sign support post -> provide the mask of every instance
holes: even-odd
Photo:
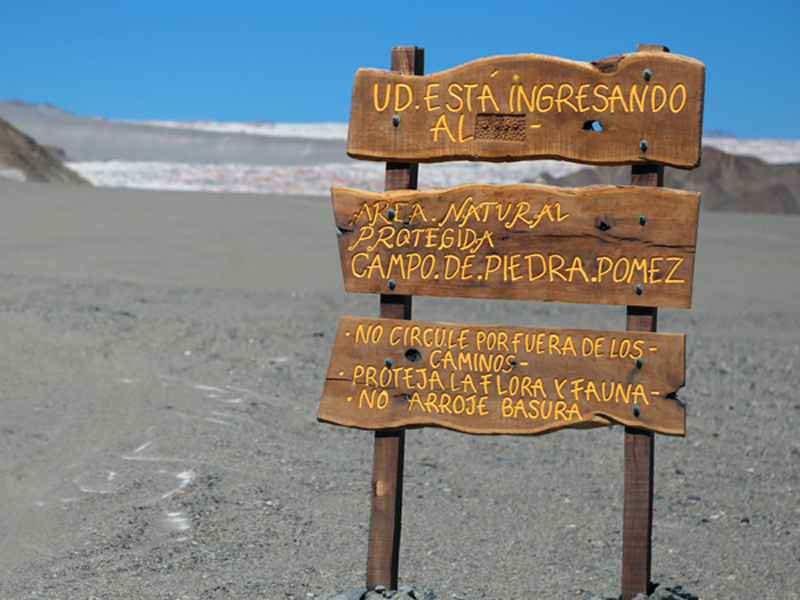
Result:
[[[391,589],[398,589],[399,554],[401,527],[404,460],[405,429],[375,431],[375,436],[371,498],[371,506],[366,585],[369,590],[381,585]],[[392,47],[391,60],[391,70],[400,74],[422,75],[424,70],[424,49],[413,46]],[[388,162],[386,167],[385,190],[417,189],[418,164]],[[380,294],[380,318],[411,319],[412,296]]]
[[[622,568],[622,591],[621,600],[630,600],[638,594],[649,594],[651,581],[654,457],[655,433],[626,426],[625,431],[624,469],[624,494]],[[657,308],[627,306],[626,331],[657,332]],[[632,167],[631,186],[663,187],[664,165],[640,165]],[[637,51],[668,51],[667,47],[638,44]]]

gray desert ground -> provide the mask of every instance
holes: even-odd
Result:
[[[377,316],[377,298],[344,293],[329,198],[141,191],[0,181],[0,598],[94,599],[311,598],[362,587],[365,576],[373,434],[317,423],[315,416],[339,315]],[[800,599],[800,216],[701,213],[693,309],[659,311],[659,331],[687,333],[687,386],[678,394],[688,404],[686,438],[656,437],[653,581],[681,586],[703,599]],[[431,589],[442,599],[592,599],[620,594],[623,430],[615,427],[586,431],[564,431],[540,437],[472,436],[432,428],[408,432],[400,582]],[[455,322],[623,329],[625,307],[414,298],[414,318]]]

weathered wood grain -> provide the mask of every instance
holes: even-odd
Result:
[[[650,590],[651,574],[655,433],[632,427],[625,427],[624,467],[623,543],[622,560],[622,600],[631,600],[638,594],[648,594]],[[657,328],[657,307],[628,307],[626,329],[631,332],[655,332]],[[638,174],[631,176],[635,180]]]
[[[623,528],[622,600],[631,600],[639,594],[650,594],[651,584],[653,500],[655,437],[653,432],[631,427],[625,427],[625,449]],[[627,306],[626,330],[632,332],[653,332],[657,330],[658,308],[650,306]],[[632,167],[631,180],[632,185],[657,188],[663,185],[664,165],[640,165]]]
[[[397,589],[399,574],[399,556],[402,514],[402,502],[405,436],[405,430],[375,430],[372,479],[371,486],[371,502],[366,581],[367,588],[372,589],[380,585],[391,589]]]
[[[553,158],[591,164],[621,164],[660,163],[689,169],[699,165],[704,95],[705,66],[695,59],[663,52],[646,51],[614,56],[587,64],[533,53],[479,59],[448,70],[424,76],[403,75],[375,69],[360,69],[356,74],[353,87],[348,145],[348,154],[359,159],[405,162],[434,162],[456,160],[511,161],[538,158]]]
[[[405,434],[405,430],[383,430],[375,432],[368,551],[366,575],[366,588],[373,589],[381,585],[389,589],[397,589],[399,578],[399,562],[402,510]],[[398,46],[391,49],[391,67],[393,72],[419,75],[424,73],[424,49],[414,46]],[[418,165],[405,163],[386,163],[385,190],[416,189],[417,185]],[[381,318],[411,319],[412,297],[381,294],[380,299],[380,314]]]
[[[684,383],[684,336],[676,334],[634,333],[608,331],[514,327],[341,317],[318,415],[318,420],[367,430],[435,426],[476,434],[510,434],[535,435],[567,427],[585,428],[616,424],[622,424],[669,435],[685,435],[684,405],[673,396]]]
[[[350,292],[574,302],[600,304],[663,306],[687,308],[691,305],[699,194],[675,190],[606,186],[572,189],[526,184],[499,186],[468,184],[447,189],[375,193],[336,187],[331,188],[336,224],[340,231],[339,249],[346,290]]]

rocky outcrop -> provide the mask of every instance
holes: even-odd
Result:
[[[52,151],[41,146],[32,138],[16,129],[4,120],[0,119],[0,178],[21,181],[51,182],[80,184],[89,185],[89,182],[76,173],[66,167],[57,159],[53,155]]]

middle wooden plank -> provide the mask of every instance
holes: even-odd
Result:
[[[350,292],[549,301],[690,308],[699,205],[698,193],[655,188],[600,186],[574,189],[528,184],[500,186],[467,184],[447,189],[369,192],[333,186],[332,194],[345,287]]]

